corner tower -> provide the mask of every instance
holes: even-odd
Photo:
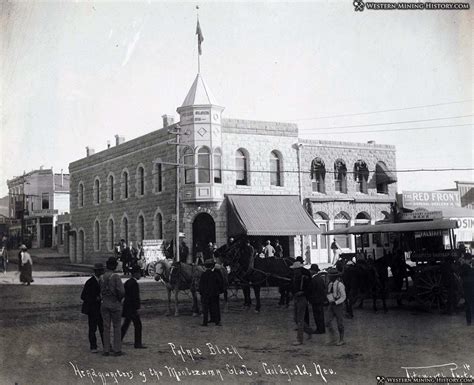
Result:
[[[180,117],[181,135],[180,139],[181,147],[181,160],[186,165],[182,182],[183,189],[182,202],[215,202],[223,200],[222,185],[222,150],[221,115],[224,108],[218,104],[202,76],[198,73],[181,107],[176,109]]]

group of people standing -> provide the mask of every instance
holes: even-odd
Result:
[[[147,348],[142,343],[142,325],[139,313],[140,305],[140,292],[138,282],[142,275],[142,269],[136,265],[129,270],[131,277],[123,284],[121,278],[115,271],[118,265],[117,258],[111,257],[106,262],[105,270],[102,263],[95,263],[94,268],[94,274],[85,284],[81,294],[81,299],[83,300],[82,313],[87,314],[89,326],[89,340],[91,352],[96,353],[98,348],[96,334],[98,328],[102,343],[104,356],[109,356],[112,349],[114,357],[122,355],[122,341],[125,336],[130,325],[133,321],[135,331],[134,340],[134,348],[139,349]],[[113,341],[110,337],[111,327],[113,331]],[[125,318],[122,325],[121,317]]]
[[[329,282],[327,286],[323,277],[317,264],[312,264],[308,270],[304,267],[302,257],[297,257],[291,268],[295,271],[292,278],[292,285],[294,300],[294,318],[297,325],[297,341],[293,344],[298,345],[303,344],[303,337],[305,332],[310,340],[313,334],[325,334],[327,328],[330,334],[331,342],[339,346],[344,344],[343,304],[346,299],[346,293],[344,284],[341,279],[341,274],[336,268],[331,268],[326,272],[329,278]],[[309,326],[309,305],[311,305],[316,329],[312,330]],[[334,341],[335,333],[333,326],[334,319],[336,320],[339,336],[338,342]],[[324,306],[327,301],[329,305],[325,322]]]
[[[140,267],[143,276],[145,271],[146,265],[143,246],[142,243],[138,242],[136,243],[136,247],[131,241],[129,246],[123,238],[122,238],[115,248],[115,256],[118,261],[122,262],[122,266],[123,274],[127,275],[131,274],[131,270],[136,266]]]

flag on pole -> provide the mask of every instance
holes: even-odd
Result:
[[[202,54],[201,43],[203,42],[204,38],[200,27],[199,20],[197,20],[196,34],[198,37],[198,52],[200,56]]]

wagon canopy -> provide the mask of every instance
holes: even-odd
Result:
[[[433,230],[445,230],[458,228],[457,220],[440,220],[398,223],[389,223],[370,225],[366,225],[354,226],[346,228],[332,230],[322,233],[324,235],[329,235],[344,234],[342,235],[353,234],[378,233],[405,232],[411,232]]]
[[[321,232],[307,212],[305,211],[300,202],[298,196],[278,195],[227,195],[228,207],[228,228],[230,237],[244,234],[251,236],[287,236],[319,234]]]

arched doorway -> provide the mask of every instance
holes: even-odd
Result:
[[[209,242],[216,242],[215,224],[214,220],[210,214],[204,213],[199,213],[195,218],[193,224],[193,252],[195,255],[198,250],[204,250]]]

